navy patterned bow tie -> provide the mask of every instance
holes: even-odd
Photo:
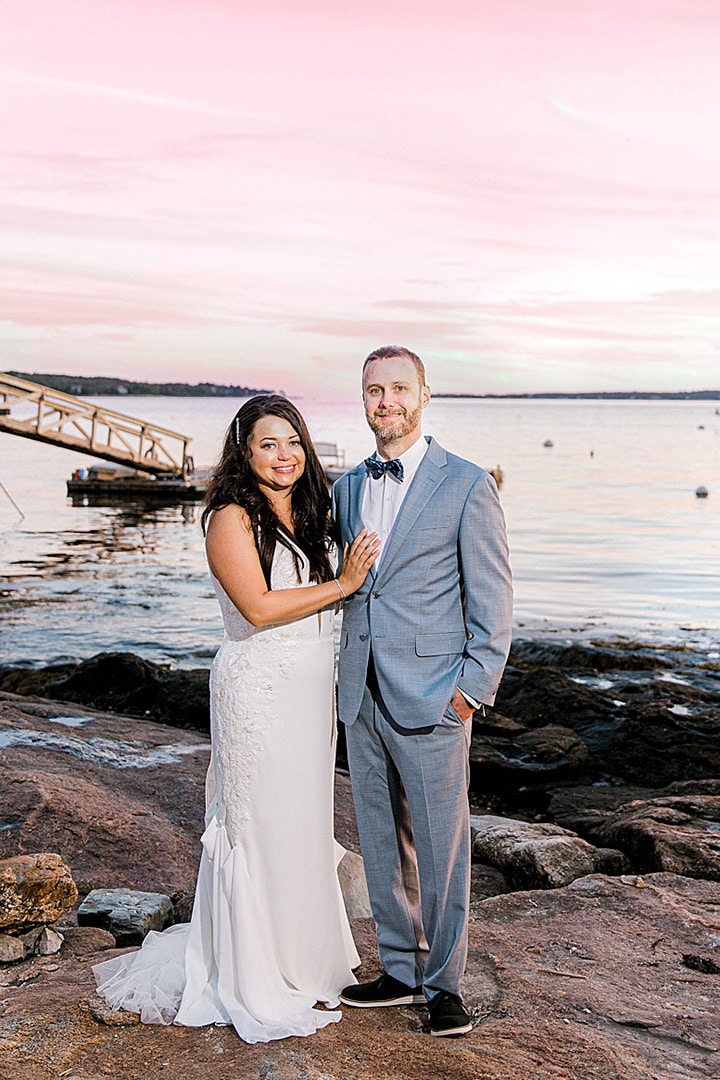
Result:
[[[389,473],[396,478],[399,482],[403,482],[403,466],[400,460],[396,459],[388,461],[382,461],[374,457],[368,457],[364,463],[370,477],[374,479],[381,479],[385,473]]]

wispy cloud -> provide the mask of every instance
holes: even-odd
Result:
[[[149,93],[145,91],[32,73],[0,69],[0,78],[7,81],[25,83],[37,86],[94,96],[105,97],[136,104],[177,111],[240,120],[257,120],[258,116],[240,110],[168,96]]]

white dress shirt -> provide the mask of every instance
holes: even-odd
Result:
[[[386,545],[403,501],[416,472],[428,448],[425,438],[421,436],[410,448],[398,458],[403,467],[403,481],[386,472],[380,479],[366,478],[362,501],[362,521],[369,532],[376,532],[380,540],[380,555],[376,565],[380,566]],[[380,461],[384,460],[376,452],[374,456]]]
[[[403,467],[403,481],[386,472],[379,480],[367,475],[363,492],[361,516],[363,523],[369,532],[376,532],[380,540],[380,554],[376,564],[380,566],[389,537],[402,504],[414,476],[423,459],[428,447],[426,440],[423,436],[398,458]],[[460,692],[475,710],[481,706],[462,690]],[[383,460],[377,452],[373,455],[379,460]]]

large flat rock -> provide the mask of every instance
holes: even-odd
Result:
[[[105,931],[60,923],[66,941],[57,955],[19,961],[0,975],[0,1074],[23,1080],[197,1080],[263,1077],[267,1080],[544,1080],[699,1080],[720,1074],[720,884],[663,873],[615,878],[593,875],[552,891],[521,892],[473,901],[466,994],[479,1022],[467,1039],[435,1040],[423,1030],[423,1009],[345,1010],[343,1021],[307,1038],[249,1047],[229,1029],[157,1029],[133,1023],[111,1027],[97,1020],[89,1004],[95,988],[90,965],[109,955],[114,941]],[[63,854],[84,894],[91,887],[124,887],[174,893],[193,889],[200,850],[208,744],[203,736],[150,722],[42,700],[0,693],[3,748],[0,781],[0,855],[49,849]],[[346,846],[357,847],[348,777],[336,774],[336,832]],[[353,922],[363,961],[362,977],[374,977],[378,970],[373,925],[368,919]]]
[[[0,740],[3,750],[0,762],[0,858],[23,852],[51,851],[60,853],[70,869],[81,896],[96,887],[136,887],[171,894],[193,889],[199,861],[204,809],[204,783],[209,757],[209,739],[198,733],[179,730],[144,720],[0,692]]]
[[[693,1080],[720,1076],[720,975],[701,972],[695,960],[720,960],[720,887],[713,883],[660,874],[627,881],[591,875],[553,892],[526,892],[497,897],[473,904],[465,994],[478,1017],[475,1029],[460,1040],[434,1040],[424,1029],[425,1011],[421,1008],[345,1010],[343,1020],[309,1038],[248,1047],[228,1028],[189,1029],[149,1027],[132,1023],[109,1026],[97,1020],[90,965],[111,953],[98,951],[110,935],[82,928],[71,931],[59,957],[35,958],[13,966],[0,976],[0,1074],[23,1080],[48,1080],[62,1075],[80,1080],[121,1077],[125,1080],[194,1080],[266,1077],[275,1080],[525,1080]],[[374,976],[378,968],[371,920],[353,923],[363,961],[362,975]]]

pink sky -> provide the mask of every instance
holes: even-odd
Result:
[[[436,392],[720,388],[720,7],[717,0],[383,0],[141,0],[4,0],[0,43],[1,186],[0,321],[4,369],[118,375],[137,379],[238,382],[321,396],[355,394],[361,358],[379,343],[404,342],[424,357]]]

